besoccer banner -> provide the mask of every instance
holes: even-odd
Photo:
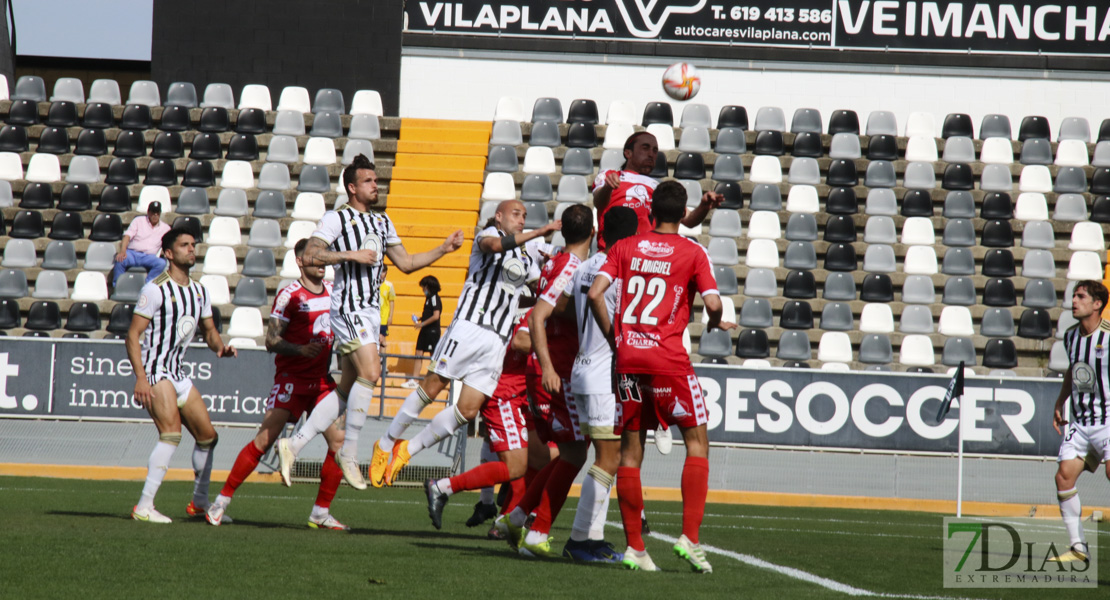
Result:
[[[1110,3],[1076,0],[1054,3],[1015,3],[1007,0],[949,1],[900,0],[753,0],[742,2],[691,0],[664,2],[656,0],[512,0],[503,2],[483,0],[407,0],[405,4],[405,32],[504,38],[541,38],[563,40],[594,40],[848,50],[935,52],[996,55],[1019,55],[1110,56]]]

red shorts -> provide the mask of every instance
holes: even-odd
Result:
[[[487,399],[482,408],[481,415],[486,428],[487,439],[491,450],[496,453],[520,449],[528,447],[527,425],[525,416],[529,409],[526,396],[521,394],[507,398],[494,397]]]
[[[639,431],[643,429],[654,429],[661,425],[677,425],[681,428],[690,428],[707,424],[708,412],[697,376],[692,372],[683,375],[639,374],[619,374],[618,396],[623,416],[623,426],[625,430]]]
[[[589,439],[581,433],[577,411],[570,388],[569,379],[562,379],[561,392],[553,395],[547,392],[542,385],[542,374],[528,374],[528,391],[541,417],[542,425],[538,423],[536,429],[542,440],[557,443],[563,443],[577,441],[585,441]]]
[[[291,412],[288,418],[288,423],[296,423],[303,414],[310,413],[315,406],[337,387],[331,376],[315,380],[308,380],[297,378],[276,378],[271,394],[266,403],[266,410],[278,408]]]

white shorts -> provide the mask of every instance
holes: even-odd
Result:
[[[174,387],[177,397],[176,402],[179,409],[184,407],[187,401],[191,391],[194,387],[190,379],[185,378],[177,380],[170,377],[163,376],[150,383],[153,386],[162,381],[169,381]],[[148,378],[149,381],[154,378]]]
[[[329,316],[330,324],[334,337],[333,350],[341,356],[352,353],[362,346],[378,345],[380,329],[380,310],[376,308],[368,308],[357,311],[336,313],[333,309]]]
[[[437,345],[431,357],[431,371],[451,380],[458,380],[490,397],[494,394],[501,374],[507,343],[494,331],[461,319],[456,319],[450,325]]]
[[[1087,470],[1094,471],[1099,464],[1106,461],[1110,452],[1110,426],[1104,425],[1087,426],[1072,423],[1067,425],[1060,448],[1058,458],[1059,462],[1076,458],[1084,459]]]
[[[575,394],[573,396],[577,411],[580,428],[583,434],[595,439],[606,440],[618,440],[621,436],[622,414],[620,405],[614,393],[590,394]]]

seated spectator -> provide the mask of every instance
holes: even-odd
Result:
[[[120,243],[120,250],[115,259],[116,263],[112,275],[112,285],[114,286],[121,275],[131,267],[141,267],[148,271],[146,281],[150,282],[165,269],[167,262],[158,256],[161,249],[162,237],[171,230],[169,225],[161,221],[161,202],[150,202],[146,217],[137,217],[131,222]]]

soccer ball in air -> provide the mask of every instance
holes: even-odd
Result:
[[[677,100],[688,100],[692,98],[700,91],[701,79],[695,67],[689,63],[679,62],[668,67],[665,71],[662,78],[662,85],[666,94]]]

